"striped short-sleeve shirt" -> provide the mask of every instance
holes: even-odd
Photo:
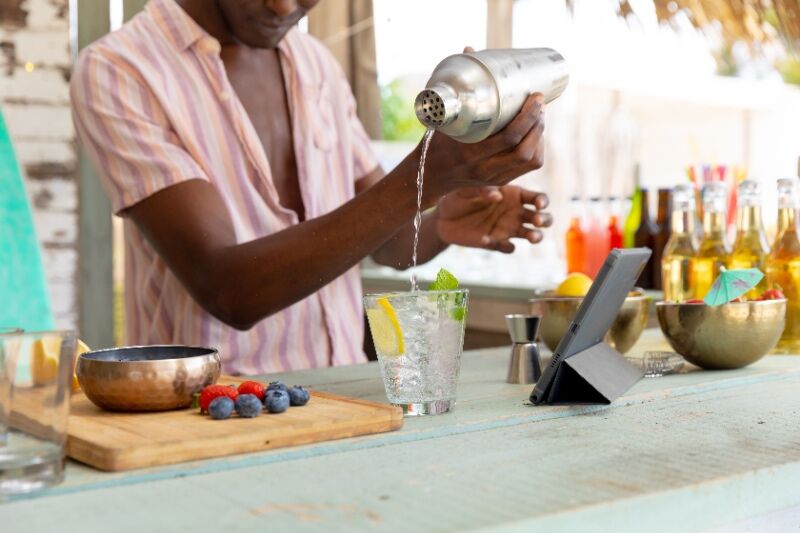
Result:
[[[208,34],[172,0],[150,0],[144,11],[118,30],[85,48],[75,66],[71,83],[73,116],[80,141],[94,164],[116,213],[124,215],[125,209],[167,187],[193,179],[209,181],[223,199],[240,244],[281,231],[299,222],[295,212],[282,207],[272,180],[269,162],[251,121],[228,80],[220,54],[220,43]],[[125,220],[126,341],[130,344],[156,344],[171,343],[218,347],[226,373],[251,374],[363,362],[363,323],[359,272],[357,266],[309,297],[265,319],[246,332],[233,329],[212,316],[195,301],[131,221]],[[320,42],[294,28],[280,42],[279,53],[290,111],[298,175],[307,219],[324,215],[353,198],[355,182],[376,168],[378,163],[365,132],[355,113],[355,102],[340,67]]]

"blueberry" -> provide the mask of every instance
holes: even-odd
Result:
[[[288,395],[288,388],[286,385],[279,381],[274,381],[269,384],[266,390],[268,391],[273,390],[281,390],[287,393]]]
[[[277,389],[267,391],[265,399],[265,403],[267,410],[271,413],[281,413],[287,410],[290,405],[290,400],[289,395],[286,391]]]
[[[303,406],[307,404],[310,398],[308,390],[301,386],[294,385],[289,391],[290,402],[291,406]]]
[[[226,396],[220,396],[213,399],[209,406],[209,414],[213,420],[220,420],[229,418],[234,408],[234,401],[230,398]]]
[[[257,417],[261,412],[263,405],[257,396],[250,394],[243,394],[238,396],[235,405],[236,411],[240,417],[249,418]]]

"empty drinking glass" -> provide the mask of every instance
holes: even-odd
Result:
[[[73,331],[17,332],[0,333],[0,498],[13,494],[29,492],[58,483],[63,479],[64,451],[73,371],[76,352],[76,335]]]

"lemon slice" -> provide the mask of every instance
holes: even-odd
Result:
[[[49,384],[53,382],[57,379],[61,344],[61,338],[54,336],[45,336],[35,342],[32,347],[31,372],[31,377],[34,385],[40,386]],[[82,341],[78,339],[77,346],[77,355],[90,351],[89,347]],[[77,378],[73,370],[71,387],[74,392],[80,388]]]
[[[379,298],[376,302],[379,308],[368,309],[367,314],[374,343],[377,351],[384,357],[396,357],[401,356],[404,352],[404,343],[402,330],[395,310],[387,298]]]
[[[91,349],[81,340],[77,340],[77,347],[75,363],[77,367],[77,361],[78,357],[84,353],[91,351]],[[80,390],[80,385],[76,374],[73,368],[72,385],[72,391],[74,392]]]

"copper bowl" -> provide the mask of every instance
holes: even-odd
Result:
[[[163,411],[190,407],[194,394],[208,385],[215,383],[221,372],[220,358],[216,350],[208,348],[173,345],[114,348],[83,353],[78,359],[76,373],[82,390],[91,401],[101,408],[114,411]]]
[[[664,302],[657,303],[656,308],[660,327],[673,349],[691,363],[706,369],[730,369],[744,367],[758,360],[774,348],[781,336],[785,326],[786,300],[771,300],[726,304],[714,307],[701,304],[683,304]]]
[[[540,338],[551,351],[555,350],[564,334],[567,330],[582,302],[583,297],[564,297],[556,296],[551,292],[546,292],[531,301],[532,314],[542,315],[540,330]],[[647,323],[649,313],[650,299],[642,290],[638,289],[631,292],[623,304],[605,339],[608,344],[623,354],[630,350],[639,338]]]

